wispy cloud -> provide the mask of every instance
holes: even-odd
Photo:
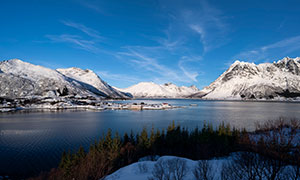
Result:
[[[105,39],[100,36],[98,31],[88,27],[82,24],[73,22],[71,21],[60,21],[66,26],[71,27],[76,29],[86,34],[88,36],[75,35],[71,34],[51,35],[47,35],[45,36],[53,42],[63,43],[67,43],[72,45],[76,48],[77,48],[90,52],[94,53],[98,53],[100,52],[99,45],[99,40]]]
[[[202,42],[203,46],[204,52],[207,52],[209,50],[209,46],[207,41],[206,32],[202,27],[202,26],[194,24],[191,24],[189,27],[193,30],[200,35],[200,38]]]
[[[134,67],[141,69],[145,71],[155,73],[150,76],[152,76],[152,80],[158,83],[165,82],[184,82],[186,83],[197,82],[197,78],[198,74],[192,72],[188,72],[183,66],[181,63],[177,70],[175,69],[177,68],[171,68],[158,62],[158,60],[146,54],[144,54],[133,49],[128,49],[128,51],[126,52],[121,52],[118,54],[125,56],[127,56],[129,63],[133,64]]]
[[[185,75],[186,76],[192,80],[192,81],[196,82],[198,81],[197,78],[198,77],[200,72],[198,71],[194,71],[190,68],[187,68],[186,64],[192,62],[198,62],[202,60],[202,57],[198,56],[194,57],[191,57],[183,56],[178,63],[178,66],[182,71]]]
[[[102,39],[104,38],[100,36],[98,31],[91,28],[85,26],[85,25],[78,23],[77,23],[70,21],[61,21],[64,25],[74,28],[83,32],[91,37],[98,39]]]
[[[242,52],[241,52],[233,57],[233,59],[237,59],[241,60],[257,62],[264,61],[268,61],[273,59],[270,58],[276,58],[274,57],[276,54],[276,57],[281,56],[287,56],[291,53],[300,50],[300,36],[295,36],[293,37],[287,38],[258,48]]]
[[[265,52],[266,51],[271,49],[280,48],[288,48],[288,49],[292,48],[291,50],[295,51],[295,48],[298,49],[300,48],[300,36],[296,36],[294,37],[288,38],[277,42],[266,46],[261,47],[260,49]]]
[[[79,36],[66,34],[61,34],[63,35],[47,35],[45,36],[53,42],[55,42],[68,43],[73,45],[77,48],[94,53],[97,53],[99,50],[96,45],[94,41],[92,40],[87,40],[83,39]]]
[[[108,13],[102,8],[101,4],[98,4],[102,1],[92,0],[78,0],[79,3],[83,6],[96,12],[102,14],[107,15]]]
[[[202,44],[203,50],[203,54],[217,47],[224,45],[227,41],[227,34],[229,31],[229,26],[226,22],[227,17],[225,17],[221,11],[210,4],[206,0],[196,1],[192,3],[175,0],[171,1],[167,1],[167,5],[164,5],[172,12],[169,14],[172,25],[169,25],[176,31],[181,30],[185,34],[191,34],[191,32],[196,33],[194,34],[199,35],[199,39]]]

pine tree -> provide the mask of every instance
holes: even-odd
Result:
[[[144,149],[150,148],[149,147],[150,143],[149,142],[148,133],[146,128],[144,127],[139,137],[139,146]]]
[[[84,146],[80,146],[79,150],[78,150],[77,154],[80,159],[83,159],[86,155],[86,153],[83,147]]]
[[[113,142],[112,137],[112,130],[110,129],[109,128],[106,136],[105,139],[105,147],[109,149],[111,148]]]
[[[72,160],[72,156],[69,150],[67,153],[64,150],[61,162],[59,166],[59,167],[62,171],[64,175],[65,178],[72,176],[71,175],[73,164]]]
[[[213,126],[210,122],[208,125],[208,130],[207,131],[211,134],[213,134],[214,133]]]
[[[59,168],[62,169],[64,168],[66,162],[67,154],[65,151],[63,151],[60,163],[59,164]]]
[[[167,131],[168,132],[175,130],[176,126],[175,125],[175,121],[173,120],[171,125],[168,126]]]
[[[207,128],[208,129],[206,121],[204,121],[204,124],[202,129],[202,133],[207,132]]]
[[[129,140],[130,138],[130,142],[134,145],[136,144],[136,139],[135,139],[133,131],[131,129]]]
[[[123,145],[128,144],[126,143],[130,142],[130,139],[127,133],[125,133],[123,139]]]
[[[226,124],[225,133],[226,135],[231,136],[232,135],[231,130],[230,124],[228,123]]]
[[[151,130],[150,137],[150,146],[154,144],[153,143],[155,142],[155,135],[154,131],[154,127],[153,125]]]
[[[222,125],[219,125],[218,135],[220,136],[225,134],[225,126],[224,121],[220,124]]]
[[[116,131],[116,133],[113,139],[112,146],[111,148],[113,152],[118,152],[121,146],[121,139],[118,133]]]

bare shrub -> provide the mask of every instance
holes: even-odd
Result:
[[[241,152],[233,155],[233,160],[223,165],[222,171],[221,175],[224,180],[230,179],[237,180],[249,180],[247,179],[254,180],[259,180],[264,178],[265,173],[264,168],[265,168],[265,164],[262,160],[261,156],[255,153],[245,152]]]
[[[300,178],[300,167],[298,166],[291,166],[293,167],[288,167],[290,168],[286,171],[287,173],[288,179],[295,180],[299,180]]]
[[[288,166],[281,161],[260,155],[256,153],[246,152],[239,152],[233,156],[233,160],[223,165],[221,174],[222,180],[260,180],[264,179],[269,180],[300,180],[300,166]]]
[[[175,159],[164,160],[160,160],[156,163],[152,172],[152,177],[147,178],[150,180],[182,180],[186,174],[187,172],[186,161],[178,158],[173,158]]]
[[[197,165],[194,170],[193,173],[196,179],[197,180],[213,180],[214,178],[214,176],[212,172],[212,167],[210,163],[208,162],[210,161],[205,160],[202,160],[198,161]]]
[[[171,163],[175,166],[174,177],[175,180],[182,180],[184,176],[185,176],[187,172],[186,161],[181,159],[175,158],[177,159],[170,160],[174,162]]]

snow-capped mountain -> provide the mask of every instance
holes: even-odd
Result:
[[[276,62],[271,63],[267,63],[257,64],[237,61],[232,64],[223,74],[212,83],[208,86],[204,88],[201,92],[196,94],[190,97],[200,97],[208,99],[270,99],[293,98],[300,97],[300,58],[289,58],[287,57],[283,59]]]
[[[35,97],[56,97],[69,96],[86,97],[90,96],[102,98],[108,98],[107,92],[102,92],[102,90],[94,86],[93,80],[89,79],[81,82],[80,78],[73,78],[77,76],[76,75],[68,77],[58,71],[25,62],[18,59],[11,59],[13,60],[1,61],[0,64],[0,97],[14,98]]]
[[[122,90],[125,92],[129,92],[130,93],[135,97],[142,97],[157,98],[161,97],[166,98],[182,98],[198,92],[199,90],[197,87],[193,86],[188,87],[184,86],[179,87],[174,84],[170,83],[167,83],[162,85],[156,84],[152,82],[142,82]]]
[[[66,76],[76,80],[87,84],[92,86],[102,92],[107,96],[113,98],[130,98],[130,94],[127,94],[120,91],[112,87],[105,82],[95,73],[91,70],[87,69],[85,70],[78,68],[76,68],[72,67],[74,68],[61,69],[57,69],[57,71],[65,75]]]

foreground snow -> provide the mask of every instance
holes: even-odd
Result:
[[[197,165],[198,161],[194,161],[189,159],[177,157],[175,156],[162,156],[156,161],[143,161],[135,163],[132,164],[127,166],[120,169],[114,173],[106,177],[105,180],[149,180],[150,177],[153,177],[152,173],[156,164],[160,162],[166,162],[178,159],[178,160],[183,161],[186,163],[186,174],[183,179],[184,180],[194,180],[195,178],[193,174],[193,171]],[[216,179],[220,179],[221,175],[222,165],[230,160],[230,157],[227,158],[210,160],[207,162],[212,165],[211,167],[212,172],[214,172],[214,178]]]

